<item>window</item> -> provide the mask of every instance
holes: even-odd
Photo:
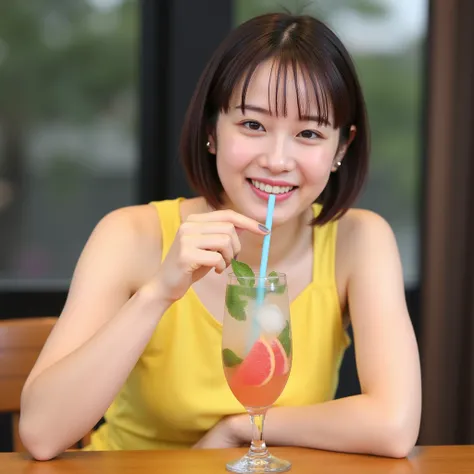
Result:
[[[135,196],[134,183],[138,162],[136,137],[139,16],[139,3],[134,0],[51,0],[43,1],[17,0],[13,2],[2,2],[0,6],[0,229],[0,289],[27,288],[67,289],[78,255],[95,224],[105,214],[114,208],[133,203]]]

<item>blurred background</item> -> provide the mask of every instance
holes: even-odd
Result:
[[[141,165],[139,126],[140,102],[140,40],[143,30],[139,1],[133,0],[19,0],[14,2],[3,2],[0,8],[0,154],[2,174],[0,189],[0,288],[48,288],[66,289],[79,253],[93,227],[102,216],[113,208],[140,201],[139,169]],[[315,2],[304,10],[327,21],[342,38],[356,60],[367,99],[373,134],[373,161],[370,183],[360,205],[372,208],[386,217],[395,228],[401,249],[407,285],[416,287],[419,277],[418,247],[420,182],[423,54],[427,28],[427,0],[328,0]],[[234,0],[225,23],[234,26],[257,14],[297,5],[294,1]],[[156,198],[189,193],[180,181],[178,186],[155,190]],[[176,158],[176,148],[173,141],[166,154],[159,147],[155,150],[157,162]],[[192,88],[178,86],[184,102],[189,98]],[[165,46],[158,43],[147,45],[159,55]],[[200,48],[199,37],[189,45],[189,51]],[[181,56],[182,67],[185,74],[187,59]],[[153,123],[146,123],[147,127],[156,128]],[[216,34],[216,45],[222,35]]]
[[[312,14],[325,21],[337,32],[355,59],[367,101],[373,144],[370,180],[357,206],[375,210],[387,219],[395,231],[403,264],[407,300],[421,348],[424,339],[423,324],[432,293],[444,285],[430,281],[431,265],[435,265],[444,241],[431,251],[427,239],[446,225],[446,221],[428,219],[439,206],[428,198],[437,194],[428,175],[429,169],[442,185],[447,176],[439,162],[447,163],[449,144],[444,140],[444,155],[435,141],[452,130],[430,121],[430,111],[449,120],[448,110],[453,111],[461,73],[438,85],[432,71],[440,65],[432,58],[446,46],[442,37],[449,33],[453,39],[447,57],[456,62],[459,24],[468,28],[473,9],[463,0],[319,0],[307,1],[277,0],[19,0],[0,2],[0,319],[59,315],[77,258],[95,224],[108,212],[116,207],[191,194],[179,165],[177,146],[183,115],[203,66],[230,28],[257,14],[285,9]],[[352,347],[345,359],[338,397],[359,391]],[[0,420],[0,450],[9,450],[8,435],[3,435]],[[445,320],[448,299],[438,306],[439,321]],[[430,150],[438,151],[439,160],[431,162]],[[471,148],[465,148],[458,158],[465,160]],[[7,431],[9,421],[3,416],[3,433]],[[456,112],[451,113],[451,127],[455,127]],[[463,294],[474,288],[473,278]],[[424,347],[432,347],[435,339],[431,338]],[[467,210],[458,218],[465,223]],[[449,19],[451,27],[442,26]]]

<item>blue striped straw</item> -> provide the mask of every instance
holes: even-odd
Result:
[[[269,252],[271,236],[271,232],[264,236],[261,261],[257,289],[256,307],[255,310],[258,311],[259,306],[263,303],[265,292],[265,282],[264,278],[266,277]],[[272,227],[274,209],[276,196],[272,194],[269,195],[265,227],[271,231]],[[259,336],[259,325],[255,314],[252,323],[252,334],[250,340],[250,348],[255,343]]]

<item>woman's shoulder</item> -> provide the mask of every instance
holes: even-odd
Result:
[[[392,257],[399,258],[395,235],[392,228],[386,219],[379,214],[369,210],[357,208],[351,208],[339,219],[338,244],[338,248],[343,254],[351,259],[356,265],[366,260],[367,254],[383,254],[383,252],[389,252]]]
[[[161,222],[168,220],[171,216],[179,221],[188,214],[196,212],[198,198],[189,199],[180,197],[175,199],[153,201],[147,204],[139,204],[126,206],[114,209],[105,215],[98,223],[98,227],[107,229],[110,232],[123,231],[128,235],[137,238],[155,238],[161,235]]]
[[[148,204],[138,204],[117,208],[104,215],[97,225],[96,230],[106,233],[116,235],[119,233],[131,239],[138,239],[155,238],[160,235],[159,216],[155,208]]]
[[[117,208],[110,211],[101,218],[94,228],[82,253],[86,260],[91,260],[87,256],[91,254],[100,256],[100,258],[94,258],[94,265],[109,265],[116,266],[124,271],[133,286],[138,285],[145,279],[149,278],[157,269],[152,262],[161,262],[162,241],[159,217],[155,208],[148,204],[137,204]]]
[[[190,214],[199,212],[202,205],[200,198],[178,198],[168,200],[154,201],[147,204],[141,204],[126,206],[114,209],[108,213],[99,221],[94,232],[99,232],[108,236],[112,237],[119,235],[142,249],[157,249],[161,250],[163,227],[170,225],[171,221],[177,226]]]
[[[358,208],[351,208],[340,218],[339,223],[340,232],[341,236],[351,240],[355,239],[364,241],[365,239],[378,237],[384,239],[393,237],[393,232],[391,227],[387,220],[379,214],[370,210]]]

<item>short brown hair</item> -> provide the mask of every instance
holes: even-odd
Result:
[[[250,80],[258,65],[271,58],[278,62],[279,74],[283,74],[285,84],[289,66],[295,75],[298,68],[304,71],[305,80],[309,80],[315,93],[321,121],[328,123],[329,114],[332,109],[334,121],[333,128],[341,130],[341,144],[348,139],[350,127],[354,125],[357,130],[356,135],[347,150],[343,165],[329,177],[329,181],[317,201],[322,204],[322,210],[312,224],[320,225],[342,216],[355,201],[363,186],[368,172],[369,150],[369,134],[366,110],[363,95],[351,57],[337,36],[322,22],[310,16],[273,13],[252,18],[232,31],[215,52],[202,73],[188,108],[181,136],[180,153],[189,182],[195,191],[204,197],[212,206],[217,207],[222,203],[223,188],[218,175],[215,157],[208,152],[206,145],[209,133],[214,127],[219,112],[228,112],[233,91],[243,80],[242,107],[245,108],[245,97]],[[298,94],[298,107],[300,115],[308,97],[300,99]]]

